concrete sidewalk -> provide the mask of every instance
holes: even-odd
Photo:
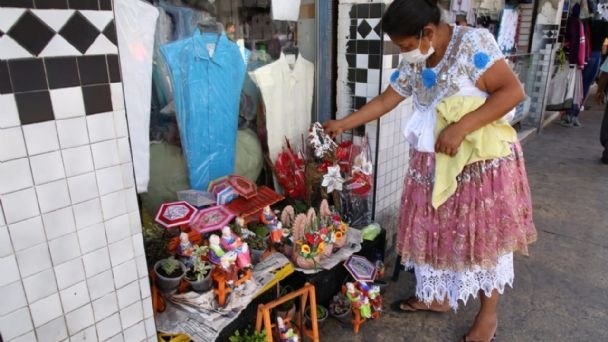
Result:
[[[599,132],[603,109],[592,103],[593,109],[581,112],[580,117],[583,127],[575,128],[560,127],[557,120],[547,125],[540,134],[528,137],[524,144],[526,163],[533,198],[535,223],[538,231],[538,241],[530,246],[530,256],[515,255],[515,288],[507,288],[499,306],[499,322],[496,341],[608,341],[608,166],[599,162],[602,149],[599,143]],[[337,321],[330,319],[321,328],[322,341],[456,341],[468,330],[478,309],[478,301],[472,299],[456,313],[441,314],[420,312],[407,314],[391,312],[389,306],[394,300],[408,297],[414,292],[415,280],[411,273],[402,271],[398,282],[391,282],[385,294],[386,311],[379,320],[368,322],[362,325],[359,334],[353,334],[351,326],[341,326]]]

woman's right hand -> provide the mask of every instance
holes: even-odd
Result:
[[[324,132],[328,134],[333,138],[343,133],[344,129],[343,123],[342,120],[329,120],[325,122],[324,121],[323,126]]]

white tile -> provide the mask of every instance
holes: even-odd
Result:
[[[38,206],[38,200],[34,188],[27,189],[0,196],[0,201],[2,204],[6,221],[9,224],[36,216],[40,214]]]
[[[35,184],[41,184],[60,179],[65,177],[63,162],[60,151],[55,151],[53,152],[37,155],[30,158],[31,166]]]
[[[141,297],[145,298],[150,296],[151,294],[151,290],[150,286],[149,277],[144,277],[146,278],[140,278],[139,282],[140,284],[140,289]]]
[[[94,325],[92,325],[76,333],[71,335],[70,340],[70,342],[83,342],[98,341],[96,330]]]
[[[118,308],[122,309],[136,302],[141,300],[139,281],[135,281],[117,290]]]
[[[74,310],[90,302],[90,299],[86,282],[83,281],[61,291],[60,292],[60,296],[64,311],[69,312]]]
[[[121,165],[123,179],[123,183],[124,187],[134,187],[135,185],[134,176],[134,172],[132,163],[126,163]]]
[[[15,253],[19,267],[20,272],[22,277],[24,278],[52,267],[51,260],[47,244],[46,242],[35,246]]]
[[[78,235],[82,254],[86,254],[107,245],[106,238],[104,223],[99,223],[79,230]]]
[[[27,278],[23,279],[23,286],[25,290],[27,297],[28,302],[31,303],[38,301],[38,300],[51,295],[57,291],[57,287],[55,281],[55,275],[52,269],[47,269]]]
[[[38,55],[38,57],[50,57],[67,56],[71,56],[80,55],[80,52],[64,38],[59,35],[55,35]],[[57,11],[55,10],[48,10],[51,11]]]
[[[81,87],[70,87],[72,88],[51,89],[50,94],[54,114],[56,119],[63,119],[81,116],[85,116],[85,110],[83,96]]]
[[[89,304],[84,306],[66,314],[65,316],[69,333],[71,335],[95,323],[94,322],[92,306]]]
[[[63,179],[56,181],[37,186],[36,189],[37,194],[41,212],[44,213],[56,210],[70,205],[70,200],[66,179]]]
[[[123,83],[111,83],[110,86],[111,91],[112,105],[114,110],[122,110],[125,108],[123,91],[122,84]]]
[[[147,276],[149,273],[149,269],[145,256],[140,256],[136,257],[136,263],[138,272],[138,276],[141,277]]]
[[[134,254],[135,256],[144,255],[145,253],[143,237],[144,236],[140,233],[139,233],[132,236],[132,243]]]
[[[79,242],[76,233],[70,233],[53,240],[48,241],[51,257],[54,265],[58,265],[75,258],[81,256]]]
[[[150,317],[151,318],[146,318],[144,322],[145,323],[146,333],[148,337],[152,337],[156,339],[153,341],[156,341],[157,336],[157,332],[154,318]]]
[[[25,147],[25,143],[21,127],[14,127],[10,128],[0,128],[0,146],[3,146],[0,150],[0,162],[4,162],[13,159],[21,158],[27,156],[27,152]],[[3,114],[0,114],[1,118]]]
[[[74,215],[77,229],[89,226],[97,223],[102,222],[102,216],[101,205],[99,199],[94,199],[89,201],[77,204],[73,206]]]
[[[99,298],[107,294],[115,291],[113,274],[111,270],[106,271],[94,276],[87,279],[87,282],[91,299],[94,300]]]
[[[46,232],[47,239],[50,240],[54,239],[58,237],[75,231],[76,229],[73,212],[71,207],[67,207],[58,210],[49,212],[42,215],[43,218],[44,228]]]
[[[131,239],[126,239],[119,241],[109,245],[108,248],[110,255],[112,266],[115,267],[125,262],[134,258],[134,252],[132,246]]]
[[[85,279],[85,274],[84,269],[81,258],[76,258],[56,266],[54,267],[58,289],[62,290],[79,282]]]
[[[130,222],[129,215],[125,214],[112,219],[105,222],[106,235],[109,243],[113,243],[126,238],[131,235],[130,228]]]
[[[129,306],[124,309],[120,310],[121,321],[123,329],[126,329],[139,322],[143,320],[143,311],[141,302],[137,302]]]
[[[363,69],[368,69],[368,55],[364,54],[357,54],[356,57],[356,68]]]
[[[147,297],[142,300],[142,303],[144,315],[145,319],[150,318],[154,319],[154,311],[151,297]]]
[[[139,215],[139,211],[134,211],[136,212],[130,212],[129,215],[130,226],[131,234],[133,235],[142,232],[141,219]]]
[[[9,230],[14,250],[16,251],[28,248],[46,241],[42,221],[40,216],[36,216],[36,217],[22,221],[9,225]]]
[[[27,333],[9,341],[10,342],[30,342],[36,340],[36,336],[34,331],[31,331]]]
[[[114,120],[114,116],[113,112],[106,112],[93,115],[86,116],[88,130],[91,143],[112,139],[116,138],[115,131]]]
[[[0,306],[0,316],[3,316],[7,314],[12,311],[14,311],[27,305],[26,299],[21,282],[16,281],[12,283],[5,286],[1,286],[0,290],[4,297]]]
[[[374,69],[368,69],[367,74],[368,72],[368,82],[370,83],[379,84],[380,82],[380,70]]]
[[[82,259],[87,277],[93,276],[107,270],[111,267],[107,248],[102,248],[88,254],[84,255]]]
[[[137,199],[137,195],[136,191],[134,187],[123,190],[124,197],[125,199],[127,212],[131,212],[138,211],[139,209],[139,205]]]
[[[127,123],[126,114],[124,110],[118,110],[114,111],[114,123],[115,127],[116,137],[120,138],[123,137],[128,137],[128,128]],[[116,108],[118,107],[113,107]]]
[[[0,184],[0,194],[4,194],[31,187],[33,183],[32,177],[30,169],[30,164],[28,158],[22,158],[20,159],[16,159],[4,162],[0,162]]]
[[[4,257],[0,258],[0,273],[3,277],[0,277],[0,286],[3,286],[21,279],[20,278],[19,269],[16,260],[15,255],[11,255]]]
[[[91,147],[95,168],[98,169],[111,166],[118,165],[119,163],[118,146],[117,148],[116,140],[111,140],[105,141],[98,143],[92,144]]]
[[[124,188],[122,172],[122,169],[120,165],[115,166],[96,170],[97,179],[99,188],[99,194],[103,195],[120,190]]]
[[[20,125],[20,121],[17,107],[14,94],[10,93],[11,94],[0,94],[0,108],[2,108],[2,115],[0,115],[0,128],[16,127]]]
[[[65,319],[62,317],[60,317],[36,329],[36,333],[39,341],[58,342],[62,341],[68,337],[66,324],[65,323]]]
[[[0,330],[2,333],[2,337],[7,341],[33,330],[30,314],[28,308],[21,308],[23,309],[16,310],[4,316],[0,316]]]
[[[125,341],[141,341],[145,340],[146,336],[146,330],[145,325],[143,321],[142,321],[127,329],[123,332]]]
[[[94,313],[95,321],[98,322],[103,319],[109,316],[118,312],[118,307],[116,293],[112,292],[92,302],[92,305]]]
[[[117,313],[109,317],[98,322],[96,325],[97,332],[100,340],[104,341],[118,333],[122,330],[121,327],[120,315]]]
[[[90,147],[88,145],[84,146],[62,150],[62,153],[65,169],[66,174],[68,177],[93,171],[94,169],[93,161],[91,152]]]
[[[4,217],[4,213],[2,208],[2,204],[0,200],[0,227],[6,225],[6,222]]]
[[[113,267],[114,276],[115,282],[115,286],[118,290],[127,284],[134,282],[138,279],[136,263],[134,259],[132,259],[119,265]]]
[[[5,257],[13,253],[14,251],[9,234],[8,227],[4,226],[0,226],[0,258]]]
[[[75,118],[61,120],[57,120],[56,124],[61,148],[68,148],[85,145],[89,143],[89,139],[85,117],[79,117]]]
[[[71,199],[72,203],[74,204],[82,202],[98,197],[97,179],[94,172],[88,173],[68,178],[67,180]]]
[[[120,333],[108,339],[107,342],[125,342],[124,338],[122,333]],[[157,340],[153,341],[151,342],[157,342]]]
[[[27,148],[29,156],[33,155],[58,150],[59,146],[55,121],[49,121],[41,123],[31,124],[22,126],[25,138]]]
[[[122,138],[117,140],[117,142],[119,158],[120,163],[127,163],[132,162],[131,153],[131,149],[128,138]]]
[[[127,213],[127,204],[125,200],[124,192],[118,191],[101,197],[101,203],[103,215],[104,220],[109,220],[113,218]]]
[[[55,293],[36,302],[30,304],[30,310],[35,327],[39,327],[62,315],[63,313],[61,306],[60,298],[58,293]]]

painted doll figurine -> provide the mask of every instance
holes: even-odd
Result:
[[[247,228],[247,225],[244,217],[242,216],[237,216],[235,220],[236,225],[239,229],[240,230],[240,234],[244,240],[250,236],[256,236],[256,234]]]
[[[377,285],[372,285],[368,293],[368,295],[373,311],[378,312],[382,312],[382,308],[383,298],[381,294],[380,293],[380,287]]]
[[[220,238],[217,234],[212,234],[209,238],[209,248],[208,257],[210,262],[216,265],[221,265],[221,259],[226,253],[222,248],[220,245]]]
[[[362,296],[360,302],[361,304],[359,308],[361,315],[362,318],[371,318],[372,316],[372,310],[369,298],[365,296]]]
[[[250,252],[247,243],[243,242],[240,237],[233,233],[229,226],[225,226],[222,230],[222,236],[220,240],[220,244],[221,248],[225,251],[232,251],[236,252],[237,256],[236,263],[239,269],[243,269],[251,267],[251,261]]]
[[[187,257],[191,256],[194,249],[192,244],[189,239],[188,233],[184,232],[181,232],[179,237],[180,241],[180,242],[177,248],[177,254],[181,256]]]
[[[260,214],[260,221],[265,224],[268,228],[270,233],[270,241],[273,243],[280,243],[282,239],[282,224],[269,206],[265,206]]]

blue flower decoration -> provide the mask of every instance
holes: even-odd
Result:
[[[396,70],[391,74],[390,79],[390,83],[395,83],[399,77],[399,70]]]
[[[423,85],[427,88],[429,89],[436,85],[437,81],[437,76],[435,72],[431,69],[429,68],[425,68],[422,72],[421,74],[422,80]]]
[[[481,69],[482,69],[488,64],[489,60],[489,56],[484,52],[477,52],[473,57],[473,61],[476,68]]]

